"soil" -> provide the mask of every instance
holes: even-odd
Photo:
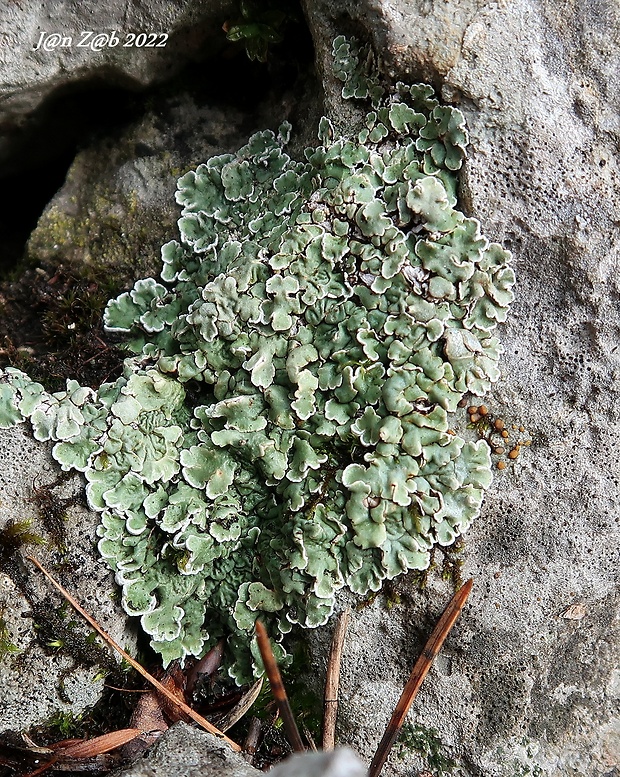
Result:
[[[101,270],[97,271],[90,268],[69,268],[58,266],[35,267],[20,271],[16,278],[0,281],[0,367],[12,366],[27,372],[33,379],[42,382],[49,391],[63,390],[67,379],[75,379],[82,385],[97,389],[102,383],[115,380],[121,373],[123,359],[126,355],[103,330],[102,313],[108,301],[133,280],[122,275],[112,279]]]

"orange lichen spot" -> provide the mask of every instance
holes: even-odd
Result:
[[[505,461],[501,460],[497,462],[497,469],[502,470],[506,468],[506,464]]]

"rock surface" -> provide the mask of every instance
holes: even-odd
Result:
[[[207,774],[211,777],[254,777],[262,773],[245,761],[242,755],[234,752],[225,744],[212,735],[182,723],[178,723],[167,731],[160,741],[142,758],[130,766],[114,773],[112,777],[154,777],[154,775],[170,775],[170,777],[200,777]]]
[[[115,667],[115,661],[107,649],[89,639],[93,632],[53,589],[43,576],[23,555],[30,553],[49,569],[119,643],[131,649],[136,640],[126,629],[126,618],[112,599],[113,575],[95,555],[93,540],[98,517],[83,506],[83,486],[79,477],[57,482],[60,473],[47,447],[33,439],[23,427],[0,431],[0,641],[11,645],[15,650],[0,658],[0,731],[26,729],[59,713],[77,715],[97,702],[102,692],[105,672]],[[31,522],[26,529],[40,538],[42,545],[26,545],[16,554],[8,554],[6,530],[10,522]]]
[[[392,77],[429,81],[466,114],[472,142],[462,178],[462,201],[469,214],[480,219],[485,232],[514,251],[518,296],[501,338],[506,347],[502,381],[486,401],[493,415],[505,419],[513,443],[532,440],[497,476],[479,518],[467,536],[463,576],[476,579],[471,600],[425,684],[410,717],[416,736],[389,760],[385,775],[437,774],[441,757],[462,777],[533,775],[553,777],[618,777],[620,770],[619,484],[614,451],[620,427],[620,400],[618,235],[620,187],[617,159],[620,125],[620,12],[610,0],[587,6],[573,3],[570,14],[551,0],[444,1],[306,0],[306,13],[314,38],[329,112],[340,111],[337,82],[330,73],[328,53],[334,34],[352,31],[372,39]],[[340,738],[369,760],[417,655],[452,591],[433,573],[423,594],[412,579],[395,582],[403,603],[388,609],[383,595],[354,614],[345,647],[340,708]],[[85,235],[86,250],[91,250],[93,221],[71,212],[76,197],[87,213],[100,181],[127,203],[133,191],[151,209],[152,247],[168,239],[173,216],[174,160],[154,168],[153,156],[134,154],[125,162],[117,147],[108,146],[113,174],[101,158],[102,145],[82,153],[64,190],[50,207],[30,245],[33,253],[52,250],[44,232],[58,213],[67,214]],[[27,496],[36,467],[33,442],[20,431],[0,438],[1,455],[26,462],[8,488]],[[152,135],[148,117],[129,138],[156,150],[155,158],[164,160],[168,141]],[[329,633],[312,634],[317,678],[323,675]],[[194,107],[186,115],[221,124],[226,116]],[[34,684],[32,721],[43,714],[39,700],[50,686]],[[91,172],[96,186],[75,189],[79,168]],[[6,698],[9,711],[18,698],[14,679]],[[198,138],[185,162],[192,165],[203,139]],[[467,417],[463,410],[457,422],[463,431]],[[216,148],[205,141],[204,158]],[[275,114],[268,123],[275,126],[284,116]],[[17,620],[8,629],[19,639]],[[119,203],[108,197],[112,215]]]
[[[64,266],[80,263],[119,269],[130,267],[135,279],[158,274],[161,268],[160,248],[164,242],[177,234],[176,222],[179,217],[179,207],[175,201],[176,181],[180,176],[214,155],[233,152],[243,145],[251,132],[273,125],[290,115],[294,109],[294,99],[289,83],[284,91],[253,102],[252,109],[243,110],[236,104],[220,99],[203,102],[189,90],[170,95],[165,93],[148,102],[141,116],[113,137],[95,140],[76,155],[63,185],[47,206],[30,237],[27,247],[27,261],[38,266],[61,262]]]
[[[203,4],[188,0],[174,3],[130,1],[99,4],[91,0],[79,4],[65,0],[51,4],[43,2],[26,3],[19,1],[2,5],[0,12],[0,62],[2,66],[0,128],[22,123],[44,100],[60,88],[96,81],[136,88],[167,79],[193,58],[202,57],[221,40],[220,28],[234,5],[226,0]]]
[[[37,265],[61,262],[66,265],[82,263],[113,268],[131,268],[136,279],[159,273],[162,236],[175,234],[179,209],[174,200],[177,178],[209,156],[235,149],[245,140],[238,126],[248,118],[237,109],[229,107],[197,105],[190,95],[183,93],[160,102],[155,109],[148,110],[118,137],[99,140],[78,153],[69,170],[64,184],[46,208],[30,238],[27,249],[28,259]]]
[[[180,722],[169,729],[159,742],[139,761],[127,768],[114,773],[111,777],[152,777],[156,775],[166,775],[170,777],[249,777],[256,777],[263,773],[246,762],[242,756],[231,751],[229,747],[211,735]],[[292,755],[269,772],[274,777],[365,777],[366,769],[356,755],[349,748],[340,748],[330,753],[311,753]]]

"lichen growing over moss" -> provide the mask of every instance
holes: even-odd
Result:
[[[468,528],[492,479],[487,444],[466,442],[449,429],[448,418],[467,391],[481,396],[498,377],[501,347],[493,331],[506,318],[514,277],[507,252],[481,235],[479,223],[456,209],[456,173],[464,159],[467,136],[460,111],[438,104],[429,86],[399,84],[389,93],[369,66],[369,53],[341,37],[334,42],[335,72],[343,82],[343,96],[369,105],[363,130],[338,138],[327,117],[319,124],[320,145],[295,162],[285,151],[290,127],[256,133],[238,153],[216,156],[178,180],[180,240],[163,245],[161,281],[146,278],[108,305],[104,324],[129,339],[124,377],[93,392],[69,380],[66,391],[50,394],[16,370],[7,369],[0,385],[0,426],[30,418],[37,439],[54,441],[53,455],[63,468],[85,472],[89,505],[102,513],[99,548],[122,586],[124,610],[137,616],[165,661],[201,654],[222,636],[228,636],[230,675],[245,682],[261,666],[252,633],[256,617],[266,620],[283,657],[282,639],[295,623],[309,628],[325,623],[333,611],[335,594],[343,585],[362,595],[409,569],[425,569],[434,545],[449,545]]]

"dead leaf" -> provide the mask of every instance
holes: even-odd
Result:
[[[222,639],[199,660],[190,669],[187,676],[187,693],[190,697],[195,689],[198,681],[203,674],[208,677],[214,674],[219,668],[221,663],[226,640]]]
[[[250,710],[258,697],[262,688],[264,678],[262,676],[248,691],[234,707],[227,713],[218,719],[218,727],[224,732],[231,728],[236,723]]]
[[[137,704],[132,714],[130,723],[132,727],[139,729],[145,733],[124,745],[121,751],[123,758],[134,759],[154,743],[169,726],[164,717],[158,696],[154,690],[141,695]]]
[[[573,620],[580,620],[584,618],[587,613],[586,605],[582,603],[576,603],[567,608],[562,614],[562,618]]]

